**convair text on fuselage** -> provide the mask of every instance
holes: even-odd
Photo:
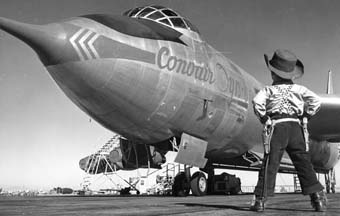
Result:
[[[165,47],[162,47],[159,51],[157,55],[157,64],[160,69],[166,69],[169,71],[174,71],[188,76],[191,77],[191,76],[200,81],[207,82],[212,85],[215,81],[213,74],[208,65],[203,64],[203,66],[202,66],[195,64],[196,63],[192,61],[188,61],[185,59],[177,58],[176,56],[172,56],[171,57],[169,48]]]

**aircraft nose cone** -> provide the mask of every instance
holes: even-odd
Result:
[[[24,42],[34,49],[45,66],[54,65],[62,62],[66,59],[72,58],[69,52],[65,52],[65,48],[67,41],[67,34],[63,25],[56,23],[45,25],[35,25],[23,23],[8,19],[0,17],[0,29],[16,37]]]

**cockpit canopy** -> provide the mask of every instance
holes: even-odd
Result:
[[[127,11],[123,13],[123,15],[128,16],[132,18],[138,18],[150,20],[154,21],[160,24],[165,25],[174,29],[179,30],[181,29],[196,32],[199,36],[199,32],[197,28],[186,19],[181,16],[177,13],[170,9],[162,6],[154,5],[150,5],[152,6],[147,6],[134,8]]]

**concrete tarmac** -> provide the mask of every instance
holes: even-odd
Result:
[[[32,197],[0,197],[0,216],[23,215],[32,215],[37,216],[44,215],[82,215],[148,215],[226,215],[301,215],[305,216],[314,215],[340,215],[340,193],[335,194],[328,194],[328,201],[327,212],[316,212],[311,208],[309,197],[298,194],[278,194],[270,200],[264,213],[251,212],[249,209],[250,201],[253,195],[217,196],[194,197],[196,196],[180,197],[152,196],[92,196],[82,197],[76,196]]]

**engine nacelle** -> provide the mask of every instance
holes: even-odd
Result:
[[[97,174],[105,172],[111,172],[119,170],[132,170],[140,168],[153,168],[160,169],[162,164],[166,162],[165,156],[165,152],[155,147],[150,145],[140,144],[136,144],[124,139],[120,139],[120,146],[113,149],[109,154],[103,155],[95,154],[88,156],[84,158],[79,161],[79,165],[81,169],[91,174]]]
[[[310,140],[310,149],[309,149],[311,156],[311,161],[313,165],[315,170],[318,172],[326,172],[334,167],[340,158],[339,157],[339,147],[340,143],[332,143],[325,141],[320,141]]]

